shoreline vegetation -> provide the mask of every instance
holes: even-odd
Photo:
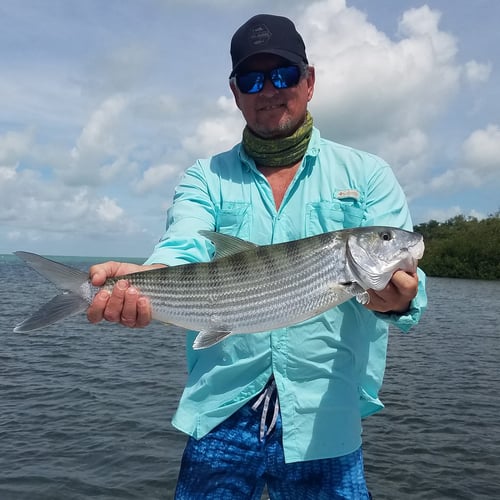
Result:
[[[469,279],[500,280],[500,209],[496,214],[492,214],[481,220],[471,217],[459,215],[440,223],[434,220],[416,225],[413,230],[423,235],[425,244],[425,250],[423,258],[419,261],[419,265],[428,276]]]

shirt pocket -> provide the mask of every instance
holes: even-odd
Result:
[[[333,201],[325,201],[309,203],[306,212],[306,232],[308,236],[333,231],[360,226],[362,222],[364,211],[357,201],[343,201],[335,200]]]
[[[221,233],[239,237],[239,238],[247,240],[249,238],[250,230],[251,207],[250,203],[244,202],[225,202],[223,206],[217,210],[216,217],[216,231]]]

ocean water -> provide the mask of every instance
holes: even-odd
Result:
[[[83,316],[71,318],[48,329],[27,334],[13,334],[12,327],[53,296],[56,289],[13,257],[0,257],[0,500],[172,499],[185,437],[170,425],[185,378],[183,331],[156,323],[143,330],[130,330],[111,324],[89,325]],[[407,335],[392,330],[384,385],[381,396],[387,408],[364,421],[365,468],[369,487],[375,499],[469,500],[500,499],[500,282],[430,279],[428,287],[430,306],[422,322]],[[65,262],[85,270],[92,263],[90,259],[66,258]]]

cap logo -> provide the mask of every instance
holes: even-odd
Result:
[[[249,39],[250,43],[256,46],[266,44],[269,40],[271,38],[272,34],[265,24],[261,24],[256,26],[251,30]]]

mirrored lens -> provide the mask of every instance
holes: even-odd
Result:
[[[270,79],[274,87],[278,89],[285,89],[297,85],[300,79],[301,74],[299,66],[292,66],[279,67],[267,72],[263,72],[253,71],[236,75],[236,84],[241,92],[250,94],[259,92],[262,90],[266,78]]]
[[[236,81],[237,85],[241,92],[246,93],[256,93],[262,90],[264,83],[265,73],[261,72],[250,72],[242,74],[236,76]]]
[[[274,87],[278,89],[282,89],[294,86],[299,82],[300,78],[300,69],[296,66],[289,66],[285,67],[276,68],[270,72],[270,77]]]

